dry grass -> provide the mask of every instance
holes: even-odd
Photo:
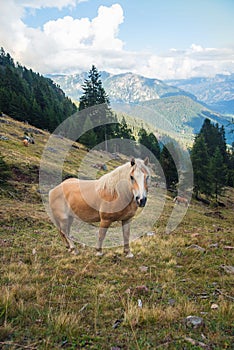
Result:
[[[81,247],[79,256],[72,256],[68,254],[56,230],[48,218],[40,201],[35,178],[30,181],[17,181],[17,175],[14,180],[1,188],[0,225],[0,253],[1,257],[0,290],[0,349],[9,349],[125,349],[233,349],[234,314],[233,275],[226,272],[220,265],[234,265],[233,250],[226,248],[234,245],[233,232],[233,218],[234,190],[229,188],[223,200],[226,204],[225,208],[220,209],[224,219],[203,215],[213,210],[193,202],[182,222],[174,232],[169,235],[165,234],[165,227],[173,205],[172,200],[168,197],[162,214],[155,224],[153,236],[144,236],[132,243],[132,248],[135,255],[134,259],[126,259],[122,254],[122,248],[108,249],[102,259],[95,257],[94,248]],[[21,149],[12,140],[1,146],[7,162],[13,165],[16,152],[26,155],[29,150]],[[184,319],[191,314],[204,318],[204,326],[198,329],[186,326]],[[81,159],[82,152],[72,150],[66,170],[69,173]],[[31,147],[30,165],[39,164],[39,154],[44,144],[43,135],[38,137],[38,159]],[[26,161],[17,159],[22,173],[27,173]],[[197,250],[196,246],[202,247],[205,251]],[[211,308],[212,304],[217,304],[217,308]]]

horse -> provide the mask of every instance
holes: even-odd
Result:
[[[150,172],[148,166],[149,160],[147,156],[146,160],[132,158],[131,160],[99,178],[94,180],[82,180],[75,178],[71,178],[64,181],[49,192],[49,204],[53,220],[58,229],[70,252],[74,254],[78,253],[69,235],[70,230],[74,217],[91,224],[99,222],[99,230],[96,251],[97,256],[103,256],[102,246],[108,229],[112,223],[117,221],[122,223],[122,228],[124,248],[124,254],[128,257],[133,257],[129,244],[130,232],[130,222],[136,213],[138,208],[146,205],[147,200],[148,186],[150,179]]]
[[[28,147],[29,145],[29,141],[27,139],[23,139],[23,143],[25,147]]]
[[[173,201],[174,202],[177,204],[185,204],[183,205],[188,206],[188,200],[185,198],[180,196],[176,196]]]

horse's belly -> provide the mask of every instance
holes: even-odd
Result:
[[[94,207],[90,206],[85,202],[82,200],[78,200],[80,201],[73,201],[71,202],[70,207],[71,213],[73,217],[76,217],[81,220],[87,222],[96,222],[100,221],[100,217],[99,213]]]

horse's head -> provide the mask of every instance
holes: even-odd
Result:
[[[144,207],[146,203],[147,199],[148,185],[150,178],[150,173],[148,168],[147,165],[149,161],[148,156],[144,161],[139,159],[136,159],[136,160],[132,157],[131,162],[130,181],[134,198],[136,202],[139,207]]]

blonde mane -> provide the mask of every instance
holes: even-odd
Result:
[[[123,185],[128,183],[125,181],[119,182],[122,180],[128,180],[132,169],[133,167],[135,170],[138,166],[138,168],[143,169],[148,173],[149,173],[149,171],[145,164],[143,160],[139,159],[135,159],[135,164],[132,168],[131,162],[125,163],[126,164],[120,166],[108,173],[104,175],[98,180],[97,189],[99,191],[105,190],[111,194],[118,193],[119,191],[120,185],[122,186]]]
[[[125,164],[120,166],[108,173],[102,176],[98,181],[97,190],[100,191],[105,190],[111,194],[113,194],[119,191],[117,191],[117,187],[121,180],[127,179],[129,177],[131,168],[131,164],[129,162]]]

